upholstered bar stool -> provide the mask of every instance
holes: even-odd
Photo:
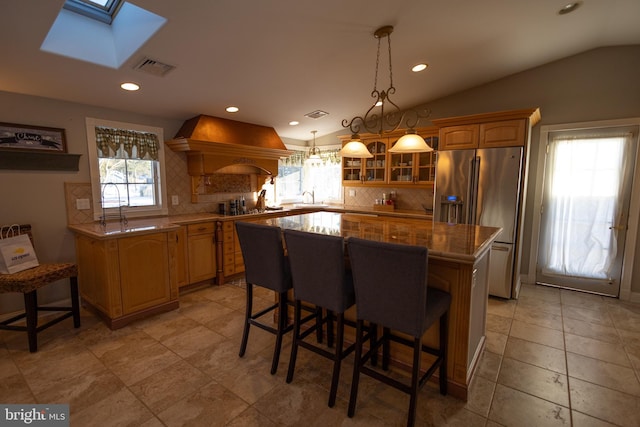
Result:
[[[292,330],[293,326],[288,324],[287,305],[287,293],[292,287],[289,263],[285,256],[282,238],[282,230],[278,227],[274,227],[245,222],[236,221],[235,224],[245,265],[246,285],[246,307],[244,323],[244,327],[239,356],[243,357],[246,350],[250,328],[253,325],[276,335],[276,340],[272,362],[271,374],[275,374],[277,370],[284,334]],[[277,295],[277,302],[266,308],[253,313],[253,286],[260,286],[274,291]],[[277,309],[277,328],[260,320],[265,314],[272,313]]]
[[[355,344],[344,349],[344,339],[345,311],[354,305],[355,297],[351,275],[345,267],[344,238],[336,236],[330,236],[285,229],[284,233],[291,269],[295,302],[294,319],[294,335],[286,383],[293,381],[297,355],[299,347],[305,348],[333,361],[333,367],[328,406],[333,407],[335,403],[342,360],[354,350]],[[307,336],[322,330],[323,325],[327,324],[328,344],[330,348],[333,344],[333,320],[335,316],[336,322],[336,340],[333,352],[305,340]],[[318,323],[314,313],[302,318],[303,302],[312,304],[321,311],[326,310],[325,314]],[[313,325],[302,331],[302,325],[315,320]]]
[[[77,266],[72,263],[45,263],[32,268],[11,274],[0,274],[0,293],[16,292],[23,294],[25,312],[0,322],[0,330],[26,331],[28,336],[29,352],[36,352],[38,348],[37,339],[37,334],[47,328],[69,317],[73,317],[74,328],[79,328],[81,323],[80,318],[79,300],[77,276]],[[71,306],[39,306],[37,299],[37,290],[52,283],[64,279],[69,279],[70,288]],[[38,311],[52,311],[64,313],[51,319],[42,325],[38,325]],[[28,234],[32,240],[30,225],[20,225],[20,234]],[[14,324],[23,319],[26,319],[26,326]]]
[[[451,300],[450,294],[427,286],[427,247],[405,245],[350,238],[347,247],[353,275],[356,298],[357,323],[356,338],[356,352],[348,414],[350,418],[355,414],[360,372],[411,395],[407,425],[412,427],[415,423],[418,391],[438,368],[440,393],[447,395],[447,355],[448,313]],[[382,369],[388,370],[390,340],[413,348],[412,376],[409,385],[364,365],[382,345],[383,355]],[[363,354],[364,320],[383,327],[382,338],[371,337],[370,350]],[[422,335],[439,319],[439,350],[422,345]],[[421,369],[421,355],[422,351],[437,356],[423,375]],[[409,335],[413,340],[398,335],[397,332]]]

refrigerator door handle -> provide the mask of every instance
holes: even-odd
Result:
[[[480,157],[475,156],[470,161],[470,169],[469,178],[470,176],[467,192],[467,217],[465,222],[468,224],[477,224],[477,211],[478,189],[480,166]]]

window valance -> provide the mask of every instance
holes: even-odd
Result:
[[[144,159],[158,160],[159,143],[157,135],[153,133],[142,132],[130,130],[110,128],[106,127],[95,127],[96,137],[96,141],[98,152],[98,157],[105,158]]]

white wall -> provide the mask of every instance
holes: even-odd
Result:
[[[68,153],[82,154],[80,159],[78,172],[0,170],[0,224],[31,223],[34,235],[35,249],[40,262],[75,261],[75,247],[72,233],[67,230],[66,211],[64,195],[64,182],[90,182],[86,138],[85,117],[94,117],[110,120],[150,125],[164,128],[165,135],[173,137],[184,120],[169,120],[61,101],[9,93],[0,91],[0,122],[59,128],[65,128]],[[0,314],[22,309],[22,294],[2,294],[0,298]],[[39,293],[40,300],[45,302],[65,297],[68,293],[67,287],[63,282]]]

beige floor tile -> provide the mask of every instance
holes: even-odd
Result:
[[[535,396],[555,403],[559,405],[569,407],[569,400],[567,380],[565,375],[505,357],[502,364],[497,382],[503,385]]]
[[[631,367],[631,364],[623,346],[619,344],[614,344],[601,341],[586,337],[565,333],[565,342],[567,351],[600,360],[624,366]]]
[[[620,343],[620,339],[617,331],[615,328],[586,322],[579,320],[568,318],[563,318],[564,332],[598,340],[614,344]]]
[[[318,417],[327,407],[327,399],[326,390],[313,383],[308,382],[302,378],[289,384],[283,382],[261,398],[253,405],[258,411],[280,425],[297,426],[306,424]],[[359,412],[367,413],[361,406],[356,409],[358,415]]]
[[[174,403],[192,394],[205,385],[213,380],[201,371],[184,361],[180,361],[128,387],[133,394],[155,413],[160,412]]]
[[[476,369],[476,375],[480,376],[488,380],[495,382],[498,376],[499,371],[502,360],[502,356],[491,352],[487,350],[485,350],[482,355]]]
[[[633,369],[568,352],[567,355],[568,373],[571,378],[576,378],[629,394],[640,396],[640,385]]]
[[[250,406],[230,391],[217,383],[213,382],[206,385],[191,395],[183,399],[176,402],[158,414],[157,415],[160,420],[168,426],[175,426],[200,425],[205,426],[225,425],[246,410]]]
[[[607,302],[605,301],[609,298],[603,296],[565,289],[562,289],[560,293],[562,304],[576,306],[596,310],[606,310]]]
[[[625,346],[633,346],[640,347],[640,332],[630,331],[622,329],[618,329],[618,334],[619,332],[620,339]]]
[[[585,322],[597,324],[610,327],[614,326],[608,311],[607,309],[603,310],[595,310],[578,306],[568,305],[562,305],[562,311],[563,317],[577,320]]]
[[[18,373],[15,374],[4,376],[0,382],[0,401],[4,404],[17,404],[38,403],[35,397],[32,393],[28,385],[23,376]]]
[[[620,303],[619,304],[609,305],[609,312],[614,324],[617,328],[640,333],[640,308],[638,308],[636,304]]]
[[[561,311],[562,311],[560,302],[552,302],[537,298],[524,295],[526,296],[521,296],[518,300],[518,307],[522,307],[537,311],[544,312],[549,314],[558,316],[561,315]]]
[[[640,423],[640,398],[574,378],[570,378],[569,384],[572,408],[577,411],[587,414],[591,416],[620,426],[637,427]]]
[[[566,374],[566,365],[565,352],[556,348],[547,346],[513,337],[509,337],[505,350],[504,356],[562,374]]]
[[[469,389],[468,399],[465,408],[484,417],[488,416],[496,383],[479,376],[476,376],[473,380]]]
[[[236,417],[227,424],[226,423],[226,427],[275,427],[278,425],[270,420],[265,416],[263,415],[253,407],[250,407]]]
[[[488,418],[505,426],[531,427],[550,426],[565,426],[569,427],[571,425],[569,409],[567,408],[505,386],[497,384],[490,413]]]
[[[574,410],[572,413],[572,421],[574,426],[579,427],[615,427],[615,425],[599,419],[590,416]]]
[[[632,365],[636,371],[639,375],[638,376],[640,379],[640,346],[630,345],[626,345],[624,348],[629,359]]]
[[[507,300],[491,297],[489,297],[488,302],[488,313],[504,317],[511,318],[513,317],[517,303],[517,300]]]
[[[560,303],[560,289],[546,286],[539,285],[523,284],[520,290],[520,297],[529,297],[538,299],[544,301],[548,303]]]
[[[219,343],[225,341],[225,337],[201,325],[198,325],[175,333],[171,336],[161,340],[162,344],[184,359],[209,347],[214,346]]]
[[[71,412],[75,413],[93,405],[98,402],[108,398],[115,393],[122,391],[125,387],[122,381],[107,369],[103,370],[83,373],[82,375],[71,376],[60,380],[53,384],[48,388],[35,393],[38,401],[43,403],[54,402],[63,402],[69,404]]]
[[[155,417],[128,389],[124,388],[119,391],[100,401],[76,413],[71,410],[72,425],[85,426],[95,425],[97,421],[101,427],[115,427],[141,425]]]
[[[105,366],[111,370],[116,375],[127,385],[132,385],[153,374],[179,361],[180,357],[166,347],[157,342],[154,344],[141,347],[137,347],[133,342],[127,350],[123,349],[119,352],[110,352],[104,355],[101,359]]]
[[[510,336],[560,349],[564,350],[564,342],[563,333],[560,331],[539,326],[526,323],[518,320],[514,320],[511,330]]]
[[[491,331],[503,334],[508,335],[510,330],[511,324],[513,319],[489,313],[487,316],[487,324],[486,328]]]
[[[514,319],[527,323],[552,329],[562,331],[562,316],[549,313],[536,308],[532,308],[525,305],[518,304],[514,315]]]
[[[507,341],[508,337],[507,335],[491,331],[486,331],[486,342],[485,346],[486,350],[491,352],[495,354],[502,355]]]

